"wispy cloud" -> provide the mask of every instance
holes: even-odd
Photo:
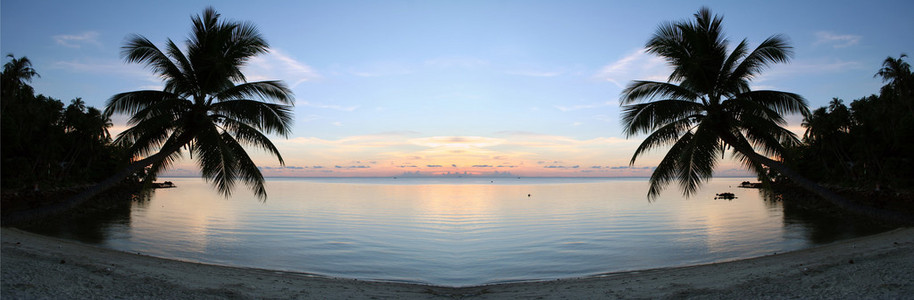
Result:
[[[753,79],[752,89],[773,88],[769,86],[759,84],[775,78],[790,78],[798,76],[807,76],[813,74],[837,73],[860,69],[864,66],[859,62],[853,61],[833,60],[827,61],[822,60],[818,61],[800,61],[789,64],[779,65]]]
[[[469,69],[481,67],[488,65],[488,61],[472,57],[453,56],[455,57],[441,57],[433,59],[425,60],[424,65],[428,67],[445,68],[458,68]]]
[[[615,103],[608,101],[606,102],[598,103],[582,104],[567,106],[563,106],[559,105],[553,106],[557,109],[564,112],[574,111],[584,109],[591,109],[596,108],[616,105]]]
[[[553,71],[531,70],[514,70],[505,72],[506,74],[513,75],[533,77],[555,77],[564,74],[564,72],[558,71]]]
[[[99,33],[94,31],[87,31],[82,33],[77,34],[61,35],[56,35],[52,37],[58,44],[65,47],[74,48],[80,48],[85,45],[93,45],[101,48],[101,43],[98,41]]]
[[[624,87],[629,81],[636,80],[642,80],[665,81],[671,71],[662,58],[646,53],[646,49],[640,49],[618,60],[603,67],[594,77],[600,80],[610,81],[620,88]]]
[[[397,62],[376,62],[363,66],[350,69],[349,73],[356,76],[363,77],[379,77],[390,76],[405,75],[413,73],[413,69],[405,64]]]
[[[825,44],[830,45],[835,48],[843,48],[855,45],[859,43],[863,36],[848,34],[837,34],[830,32],[825,31],[821,31],[816,33],[816,40],[813,45],[818,45]]]
[[[296,104],[300,105],[317,108],[328,109],[349,112],[354,111],[360,107],[359,105],[355,105],[345,106],[330,104],[315,103],[307,101],[301,101]]]
[[[253,57],[245,67],[244,73],[249,81],[278,80],[283,80],[290,83],[290,87],[294,88],[302,83],[320,78],[320,74],[310,66],[304,63],[299,61],[281,50],[273,48],[267,54]]]

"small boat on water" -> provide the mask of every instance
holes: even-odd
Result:
[[[738,186],[741,188],[759,188],[761,187],[761,183],[755,183],[748,181],[744,181]]]
[[[737,198],[734,193],[724,192],[724,193],[720,193],[716,194],[715,200],[719,199],[723,199],[730,200]]]

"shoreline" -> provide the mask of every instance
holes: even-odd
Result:
[[[266,298],[339,299],[362,298],[433,299],[463,298],[482,299],[517,298],[569,299],[580,298],[679,298],[684,297],[717,298],[906,298],[914,291],[914,228],[904,228],[864,237],[850,239],[796,251],[740,260],[700,265],[609,273],[589,277],[491,284],[478,286],[452,287],[407,283],[335,278],[312,274],[204,264],[172,260],[123,252],[36,234],[12,228],[1,228],[2,249],[0,295],[3,299],[66,298],[192,298],[211,299],[234,298]]]

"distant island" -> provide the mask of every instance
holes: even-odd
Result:
[[[413,172],[405,172],[393,178],[461,178],[469,177],[482,178],[495,178],[520,177],[509,172],[498,172],[500,171],[477,173],[471,173],[467,171],[459,172],[432,173],[424,173],[420,171]]]

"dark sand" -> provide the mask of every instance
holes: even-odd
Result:
[[[914,299],[914,228],[900,229],[872,236],[852,239],[804,250],[744,260],[695,266],[616,273],[593,277],[457,288],[333,278],[306,274],[189,263],[121,252],[34,234],[10,228],[2,228],[0,295],[4,299],[167,299],[182,298],[205,299],[246,298],[363,299],[435,299],[439,298],[506,299],[718,298],[739,299],[825,298],[830,299]]]

